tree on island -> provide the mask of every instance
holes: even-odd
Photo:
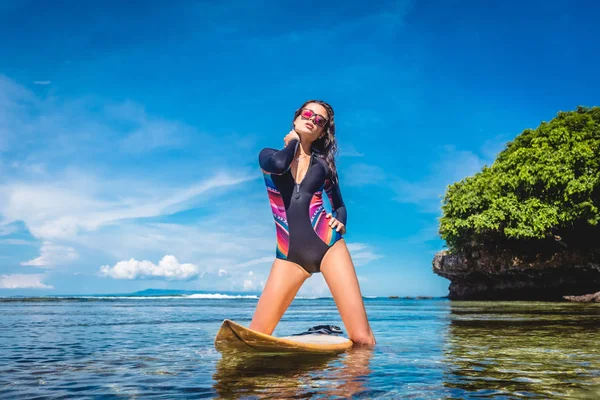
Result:
[[[596,252],[600,247],[600,107],[578,107],[575,111],[561,112],[549,122],[545,122],[535,129],[527,129],[506,145],[491,166],[486,166],[479,172],[448,187],[443,200],[439,231],[451,253],[465,253],[474,249],[507,250],[526,255],[557,252],[567,249],[571,251]]]

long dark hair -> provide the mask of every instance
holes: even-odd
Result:
[[[328,116],[327,115],[328,121],[323,129],[323,137],[316,140],[312,143],[312,150],[317,155],[325,159],[331,171],[332,179],[334,183],[338,183],[338,178],[335,160],[338,150],[335,135],[335,125],[333,108],[327,103],[321,100],[310,100],[305,102],[302,106],[295,111],[293,120],[292,121],[292,128],[294,127],[293,123],[300,114],[303,108],[310,103],[315,103],[321,105],[327,110]]]

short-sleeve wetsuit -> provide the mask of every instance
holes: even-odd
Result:
[[[267,191],[276,226],[277,243],[276,258],[294,262],[310,273],[320,272],[321,262],[328,249],[335,243],[342,238],[342,234],[328,225],[330,220],[326,218],[327,212],[323,206],[323,193],[327,193],[332,209],[332,213],[335,218],[345,225],[347,217],[346,210],[338,184],[333,182],[330,168],[322,156],[314,152],[311,154],[308,169],[302,181],[298,184],[293,177],[290,168],[300,141],[293,139],[281,150],[266,148],[259,153],[259,163],[263,173]]]

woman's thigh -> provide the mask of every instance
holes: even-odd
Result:
[[[344,239],[335,243],[328,251],[322,261],[320,269],[328,285],[347,331],[350,339],[358,343],[365,344],[375,344],[375,340],[368,321],[366,312],[355,269]]]
[[[271,334],[281,318],[293,300],[296,294],[305,280],[311,276],[308,272],[298,265],[292,262],[276,258],[273,264],[268,278],[264,288],[261,294],[249,328],[267,334]]]

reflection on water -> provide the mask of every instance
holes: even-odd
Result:
[[[365,390],[364,384],[370,372],[369,363],[372,353],[371,349],[357,347],[342,353],[328,355],[318,354],[270,354],[247,352],[236,352],[224,353],[216,367],[214,388],[221,398],[237,398],[251,396],[259,396],[263,398],[304,398],[319,395],[333,396],[345,398],[355,395]]]
[[[59,398],[260,398],[407,398],[430,399],[512,398],[531,397],[547,399],[579,398],[600,399],[600,304],[494,302],[452,302],[445,300],[366,299],[370,321],[378,340],[374,349],[356,348],[331,356],[236,354],[223,355],[214,349],[214,337],[221,325],[223,314],[248,324],[256,305],[256,300],[123,299],[116,301],[0,302],[0,399]],[[338,324],[339,313],[332,299],[299,300],[287,312],[277,334],[285,336],[314,325],[315,319]]]
[[[600,340],[600,306],[558,303],[484,302],[451,302],[451,321],[446,339],[444,352],[446,368],[444,372],[444,383],[446,387],[485,397],[497,395],[535,395],[544,398],[600,398],[600,351],[598,347]]]

